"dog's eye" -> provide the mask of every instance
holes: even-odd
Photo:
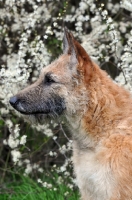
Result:
[[[54,81],[53,79],[50,75],[49,77],[49,74],[45,76],[44,84],[45,83],[46,84],[50,84],[55,83],[55,79]]]

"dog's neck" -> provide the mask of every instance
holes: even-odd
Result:
[[[91,92],[88,93],[88,107],[87,111],[80,116],[76,115],[72,118],[69,119],[69,122],[72,128],[73,138],[76,142],[78,147],[81,149],[91,149],[96,147],[101,142],[104,137],[109,137],[113,128],[118,125],[122,119],[120,118],[122,111],[123,107],[126,107],[126,111],[127,109],[127,101],[126,99],[130,100],[130,96],[128,92],[122,88],[117,85],[116,86],[113,82],[104,72],[97,68],[98,73],[96,72],[97,76],[92,78],[94,79],[87,85],[87,90]]]

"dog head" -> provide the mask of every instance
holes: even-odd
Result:
[[[84,105],[86,105],[88,101],[86,93],[86,84],[89,80],[92,75],[91,70],[92,72],[92,62],[88,55],[80,44],[76,41],[71,33],[66,29],[64,30],[63,49],[63,54],[56,60],[49,65],[43,68],[37,81],[33,84],[27,87],[14,96],[10,98],[10,103],[15,109],[21,113],[29,116],[33,116],[35,118],[40,122],[43,118],[52,117],[56,118],[62,114],[68,116],[74,116],[78,114],[82,108],[82,104],[84,109]]]

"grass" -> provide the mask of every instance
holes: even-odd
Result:
[[[74,191],[70,190],[67,186],[63,184],[58,186],[59,185],[56,185],[52,186],[57,188],[57,190],[56,191],[47,189],[47,188],[42,187],[36,182],[28,177],[21,177],[21,180],[19,181],[12,182],[12,184],[8,184],[0,189],[0,200],[77,200],[79,199],[79,195],[77,189]],[[64,195],[67,191],[68,193],[68,195]]]

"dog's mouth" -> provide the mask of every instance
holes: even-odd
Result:
[[[57,120],[59,116],[57,113],[49,111],[48,113],[48,111],[44,112],[27,112],[29,113],[25,112],[22,112],[18,111],[23,115],[24,115],[25,120],[29,121],[29,122],[34,124],[38,124],[42,125],[43,124],[48,123],[52,120]],[[62,111],[61,116],[64,114]]]
[[[43,115],[44,116],[56,114],[58,114],[60,115],[62,112],[64,110],[66,109],[64,107],[63,110],[62,110],[61,110],[57,113],[53,110],[53,112],[50,108],[42,109],[43,110],[29,111],[31,110],[25,111],[27,110],[22,107],[23,106],[20,107],[16,106],[18,107],[14,109],[16,110],[22,114],[24,115],[28,115],[41,116]]]
[[[15,101],[17,102],[13,103],[10,101],[11,106],[16,110],[19,112],[24,115],[43,115],[41,114],[46,115],[50,113],[50,110],[47,106],[47,108],[43,110],[44,109],[40,110],[41,109],[35,110],[34,110],[30,105],[28,109],[26,109],[25,105],[24,107],[22,100],[21,102],[19,101]]]
[[[31,112],[21,111],[17,109],[16,108],[17,111],[24,115],[36,115],[34,116],[42,115],[46,115],[50,114],[50,111],[49,110],[45,111],[37,111]]]
[[[16,109],[17,111],[23,115],[24,115],[25,119],[30,122],[33,123],[38,124],[42,124],[47,122],[52,118],[50,117],[54,117],[54,115],[48,110],[41,112],[43,111],[28,112]]]
[[[43,119],[49,118],[48,119],[54,118],[54,119],[61,115],[66,108],[64,101],[61,99],[58,100],[60,101],[55,101],[54,99],[51,101],[44,103],[40,103],[40,101],[38,105],[38,103],[32,103],[26,102],[25,104],[25,101],[21,99],[21,100],[15,97],[12,97],[9,102],[10,102],[11,106],[20,113],[26,116],[25,117],[25,118],[32,117],[32,118],[36,118],[39,123]]]

